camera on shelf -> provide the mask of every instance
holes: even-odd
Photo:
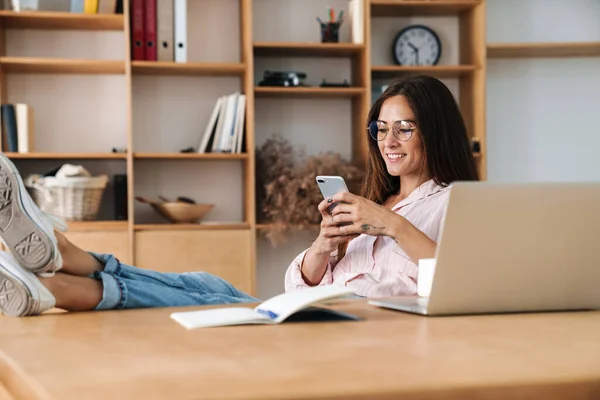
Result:
[[[294,71],[268,71],[268,70],[263,73],[263,80],[259,84],[259,86],[271,86],[290,87],[305,86],[304,82],[303,82],[307,75],[305,73]]]

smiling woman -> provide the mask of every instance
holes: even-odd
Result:
[[[377,297],[416,294],[417,263],[419,259],[433,257],[447,203],[450,183],[459,180],[478,180],[478,172],[471,152],[465,125],[453,95],[443,83],[432,77],[418,76],[396,82],[389,87],[374,104],[368,116],[366,133],[370,138],[366,176],[359,195],[340,193],[322,202],[318,208],[322,215],[321,231],[311,247],[297,256],[286,272],[286,292],[316,285],[337,284],[352,288],[358,296]],[[329,203],[340,203],[329,213]]]

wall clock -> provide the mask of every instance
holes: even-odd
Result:
[[[396,63],[405,66],[427,66],[436,65],[440,58],[442,49],[440,40],[438,36],[433,30],[426,26],[422,25],[411,25],[401,30],[397,35],[393,43],[393,55]]]

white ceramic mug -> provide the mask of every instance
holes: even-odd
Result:
[[[418,296],[423,297],[429,297],[431,290],[435,270],[436,262],[436,258],[429,258],[427,259],[420,259],[418,265],[417,290]]]

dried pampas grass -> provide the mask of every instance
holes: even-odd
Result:
[[[344,177],[351,192],[357,193],[361,181],[364,176],[364,171],[360,169],[334,152],[327,152],[312,156],[305,156],[302,151],[295,150],[288,140],[279,135],[272,135],[257,151],[257,174],[258,220],[266,224],[265,236],[274,245],[284,242],[286,232],[304,230],[311,228],[317,229],[322,219],[317,207],[323,199],[316,182],[316,175],[338,175]]]

